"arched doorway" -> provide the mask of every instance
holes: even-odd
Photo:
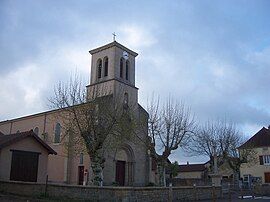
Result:
[[[128,145],[124,145],[116,151],[115,158],[115,182],[119,184],[121,186],[130,186],[133,184],[134,178],[134,154],[132,148]]]

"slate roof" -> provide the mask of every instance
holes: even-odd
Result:
[[[264,127],[253,136],[238,148],[239,149],[243,149],[255,147],[255,148],[262,147],[270,147],[270,130]]]
[[[178,172],[197,172],[206,170],[205,164],[187,164],[183,165],[179,165],[178,170],[179,168]]]
[[[14,143],[22,140],[27,137],[32,137],[38,142],[46,149],[48,150],[49,154],[56,154],[54,155],[58,154],[47,144],[34,133],[33,130],[29,130],[31,131],[22,132],[14,134],[6,135],[0,135],[0,149],[1,149]]]
[[[206,170],[207,170],[206,164],[208,163],[206,162],[207,163],[197,164],[186,164],[178,165],[177,170],[178,174],[180,172],[202,172]],[[166,169],[166,174],[170,174],[172,171],[170,166],[167,166]],[[170,162],[168,158],[167,161],[170,165],[172,163]]]

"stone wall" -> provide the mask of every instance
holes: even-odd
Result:
[[[270,196],[270,185],[268,184],[261,184],[263,185],[258,185],[254,186],[254,192],[256,195],[269,196]]]
[[[208,186],[200,187],[174,187],[170,188],[166,187],[92,187],[68,185],[48,184],[47,189],[47,195],[51,197],[64,198],[83,199],[87,199],[95,201],[127,201],[131,202],[136,201],[146,201],[144,202],[153,201],[168,201],[169,197],[173,199],[173,201],[188,200],[213,199],[213,197],[220,198],[222,194],[221,191],[221,187],[212,187]],[[45,184],[32,183],[18,182],[6,182],[0,181],[0,192],[24,195],[29,196],[37,196],[44,195],[45,191]]]
[[[171,179],[166,179],[166,184],[169,184],[171,182],[173,186],[193,186],[195,184],[198,186],[208,186],[212,185],[212,183],[211,179],[185,179],[177,178],[173,178]]]

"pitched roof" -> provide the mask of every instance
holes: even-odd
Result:
[[[184,165],[179,165],[178,170],[179,168],[178,172],[195,172],[202,171],[206,170],[205,164],[186,164]]]
[[[130,54],[134,56],[135,57],[139,54],[131,50],[119,43],[115,41],[114,41],[110,43],[100,47],[94,49],[89,51],[90,54],[93,54],[106,49],[110,48],[114,46],[116,46],[126,51]]]
[[[220,165],[224,163],[224,161],[237,162],[239,158],[238,157],[234,157],[228,156],[225,158],[221,155],[217,156],[218,163],[220,164]],[[205,165],[211,162],[211,159],[209,159],[206,163],[205,161]]]
[[[48,150],[49,154],[56,154],[54,155],[58,154],[47,144],[34,133],[33,130],[29,130],[31,131],[22,132],[14,134],[6,135],[0,135],[0,149],[1,149],[14,143],[20,141],[25,138],[28,137],[32,137],[38,142],[46,149]]]
[[[264,127],[253,136],[238,148],[241,149],[256,147],[254,148],[261,147],[269,147],[270,145],[270,130]]]

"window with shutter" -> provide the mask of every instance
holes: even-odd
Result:
[[[102,74],[102,60],[100,59],[98,59],[97,64],[97,71],[98,79],[101,78]]]
[[[263,158],[263,165],[270,165],[270,155],[264,155],[262,156]]]
[[[259,159],[260,165],[263,165],[263,156],[259,156]]]
[[[127,59],[126,64],[126,80],[129,80],[129,61]]]
[[[105,57],[104,60],[104,77],[108,76],[108,57]]]
[[[120,61],[120,77],[123,78],[123,58],[121,58]]]

